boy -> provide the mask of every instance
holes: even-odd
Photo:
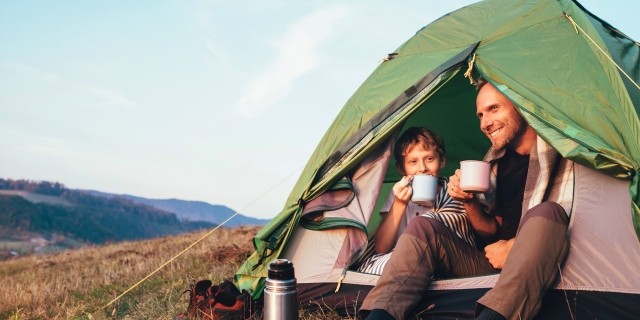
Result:
[[[439,177],[438,190],[435,203],[429,207],[416,204],[411,201],[412,191],[411,182],[415,174],[425,174],[438,177],[440,171],[445,165],[446,159],[444,141],[434,132],[423,127],[410,127],[396,141],[394,149],[394,156],[397,168],[403,176],[401,180],[394,185],[381,210],[382,221],[375,234],[375,255],[366,260],[360,267],[359,271],[367,273],[380,274],[398,239],[410,221],[417,216],[423,216],[439,220],[456,232],[458,236],[475,246],[474,238],[471,234],[464,208],[460,202],[451,199],[446,191],[448,179]]]

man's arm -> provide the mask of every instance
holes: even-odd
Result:
[[[497,216],[492,216],[485,213],[480,203],[477,199],[474,194],[463,192],[459,187],[459,181],[460,170],[456,170],[455,174],[450,177],[448,193],[451,197],[457,200],[462,201],[472,226],[477,233],[482,236],[494,236],[497,232],[498,228],[502,223],[501,217]],[[508,240],[500,240],[484,247],[485,256],[495,269],[501,270],[514,243],[515,238]]]
[[[501,270],[504,266],[507,257],[514,243],[515,238],[508,240],[500,240],[496,242],[485,247],[485,256],[495,269]]]
[[[479,201],[473,193],[468,193],[461,190],[459,186],[460,178],[460,171],[459,169],[455,171],[454,175],[450,177],[448,187],[448,194],[454,199],[462,202],[469,218],[471,225],[476,232],[477,233],[482,236],[494,236],[497,232],[500,222],[500,217],[489,215],[485,213]]]

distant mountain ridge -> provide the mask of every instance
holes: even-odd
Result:
[[[21,186],[9,181],[8,187],[18,187],[23,189],[6,189],[6,180],[0,179],[0,196],[0,243],[9,250],[12,245],[25,249],[25,242],[42,241],[43,250],[58,250],[52,247],[67,248],[85,244],[100,244],[130,240],[138,240],[179,234],[204,229],[211,229],[216,225],[212,222],[180,220],[175,213],[169,212],[122,197],[104,197],[90,194],[83,191],[68,189],[61,185],[44,193],[37,193],[44,190],[36,183],[30,182]]]
[[[175,213],[179,219],[190,221],[200,221],[211,222],[219,225],[237,212],[223,205],[215,205],[202,201],[197,201],[174,199],[151,199],[132,195],[122,194],[114,194],[91,190],[82,190],[95,195],[110,197],[122,197],[131,200],[136,203],[143,204],[165,211]],[[270,219],[260,219],[238,214],[232,219],[225,223],[225,227],[250,226],[260,226],[267,223]]]
[[[213,205],[200,201],[188,201],[176,199],[158,200],[129,195],[119,195],[101,192],[67,188],[59,182],[0,179],[0,247],[5,253],[10,252],[17,255],[64,250],[90,244],[100,244],[123,241],[146,239],[212,228],[233,216],[224,226],[227,227],[264,225],[268,220],[246,217],[223,205]]]

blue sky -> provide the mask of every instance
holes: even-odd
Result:
[[[279,212],[301,170],[340,108],[386,54],[391,52],[423,26],[446,13],[476,1],[445,1],[212,1],[5,1],[0,1],[0,178],[58,181],[71,188],[89,189],[154,198],[178,198],[226,205],[251,217],[270,218]],[[640,40],[638,17],[640,6],[635,0],[589,1],[580,1],[586,8],[636,40]]]

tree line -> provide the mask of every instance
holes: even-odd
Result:
[[[74,205],[69,206],[30,202],[20,196],[0,195],[0,226],[12,228],[16,231],[28,231],[46,233],[60,233],[88,243],[101,244],[107,242],[142,239],[182,233],[193,230],[213,227],[214,224],[206,222],[192,222],[180,221],[174,213],[168,212],[121,197],[110,197],[94,195],[86,191],[66,189],[63,184],[55,182],[41,182],[25,180],[14,180],[0,179],[0,189],[24,191],[62,197]]]
[[[0,178],[0,190],[17,190],[30,192],[54,196],[60,196],[66,189],[64,184],[57,182],[41,181],[25,180],[24,179],[18,180],[6,179]]]

